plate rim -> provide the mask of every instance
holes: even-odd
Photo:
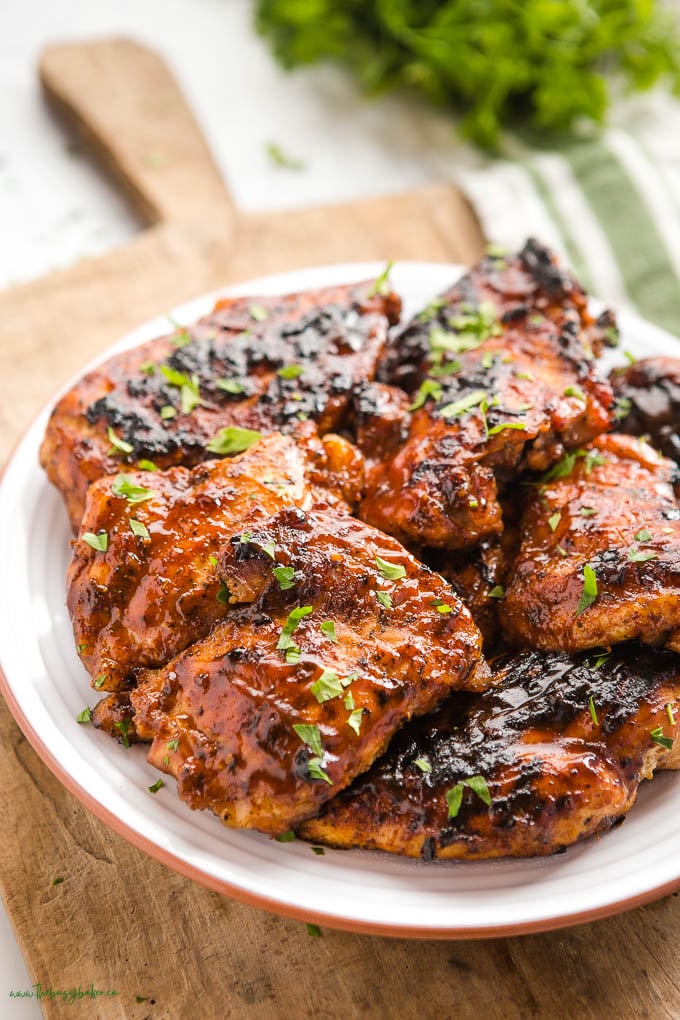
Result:
[[[160,845],[138,831],[86,790],[59,761],[37,731],[17,700],[0,662],[0,691],[13,718],[40,759],[65,788],[88,810],[108,827],[145,854],[200,885],[240,902],[279,915],[333,929],[384,937],[447,940],[478,940],[544,932],[571,927],[601,919],[644,905],[680,889],[680,876],[638,893],[573,913],[562,913],[516,923],[499,923],[473,927],[457,925],[432,927],[395,922],[384,924],[375,921],[347,918],[319,910],[311,910],[254,892],[205,871]],[[170,313],[174,317],[191,316],[195,307],[206,305],[220,296],[251,292],[259,285],[269,288],[281,282],[281,293],[285,293],[285,282],[303,274],[349,273],[348,282],[373,274],[382,269],[385,263],[375,262],[333,263],[281,272],[244,281],[210,291],[173,308]],[[71,377],[40,409],[20,435],[0,472],[0,487],[9,467],[20,454],[25,441],[39,420],[74,383],[117,351],[134,345],[136,337],[160,322],[163,329],[168,318],[161,315],[144,322],[110,344]],[[466,267],[455,263],[421,260],[399,260],[394,264],[406,272],[412,267],[428,267],[460,274]],[[636,315],[622,313],[619,319],[643,322],[646,328],[668,338],[672,335]],[[312,289],[316,284],[310,282],[304,289]],[[591,298],[591,303],[596,306],[602,303]]]

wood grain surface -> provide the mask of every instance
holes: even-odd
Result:
[[[296,1018],[300,1017],[497,1018],[677,1018],[680,1014],[676,969],[680,908],[676,895],[625,915],[563,932],[484,942],[408,942],[324,930],[321,938],[310,938],[303,924],[243,906],[188,881],[142,854],[99,822],[66,791],[35,755],[4,705],[0,703],[0,766],[5,790],[0,835],[0,886],[32,978],[46,987],[115,989],[116,996],[72,1004],[42,999],[45,1017],[148,1018]],[[145,227],[131,244],[110,254],[0,294],[0,351],[5,385],[0,410],[0,460],[4,460],[23,429],[54,390],[87,360],[134,325],[206,290],[252,276],[319,263],[390,258],[473,261],[484,247],[480,230],[464,199],[449,185],[338,206],[261,216],[241,214],[234,208],[192,116],[166,67],[152,52],[124,39],[54,47],[44,54],[40,69],[47,99],[128,194]],[[16,1013],[0,1003],[0,1018]]]

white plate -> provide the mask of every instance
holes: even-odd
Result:
[[[144,747],[123,748],[101,732],[75,721],[77,713],[96,700],[75,651],[64,599],[70,534],[61,500],[38,466],[38,451],[48,416],[46,409],[31,426],[7,467],[0,488],[0,660],[4,674],[3,692],[17,721],[40,756],[65,785],[97,815],[132,842],[176,870],[216,890],[276,912],[340,928],[411,937],[480,937],[547,929],[591,919],[642,903],[680,886],[680,781],[670,772],[643,786],[638,803],[622,827],[545,860],[482,862],[419,862],[363,851],[332,851],[317,857],[304,842],[280,844],[257,833],[227,830],[210,814],[191,812],[176,796],[171,780],[154,796],[147,789],[159,775],[146,763]],[[249,282],[225,293],[272,294],[371,278],[384,268],[376,264],[350,264],[303,270]],[[410,314],[461,275],[459,266],[429,263],[399,263],[390,275]],[[677,339],[634,317],[622,317],[623,346],[639,356],[655,353],[680,354]],[[167,318],[159,318],[126,337],[99,359],[167,331]],[[211,310],[214,294],[173,310],[173,318],[186,323]]]

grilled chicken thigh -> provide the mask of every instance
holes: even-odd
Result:
[[[456,693],[435,714],[413,722],[395,738],[386,754],[348,789],[326,804],[318,817],[302,824],[297,831],[304,838],[334,846],[371,848],[426,859],[516,857],[552,854],[621,820],[635,801],[640,783],[657,769],[680,767],[680,659],[675,655],[627,646],[606,657],[572,660],[558,654],[524,653],[502,658],[494,667],[495,685],[483,694]]]
[[[41,463],[65,500],[74,532],[81,521],[88,484],[105,475],[136,467],[140,460],[150,460],[159,467],[192,466],[208,458],[242,450],[243,435],[233,428],[262,432],[294,430],[302,419],[313,419],[322,434],[339,427],[355,384],[372,378],[386,339],[388,325],[399,317],[400,300],[382,285],[364,283],[272,298],[232,298],[219,301],[212,313],[195,324],[117,355],[88,374],[59,401],[52,414],[41,450]]]
[[[610,384],[597,376],[592,357],[601,348],[603,332],[587,313],[584,293],[546,250],[531,240],[516,258],[487,258],[403,329],[394,333],[381,367],[382,381],[403,387],[413,398],[400,429],[393,420],[398,411],[393,402],[385,436],[376,426],[359,440],[367,461],[367,490],[359,512],[363,519],[410,544],[467,549],[484,537],[503,530],[497,491],[524,467],[543,471],[567,449],[578,446],[610,427],[613,401]],[[374,419],[381,416],[384,392],[374,390]],[[369,392],[364,395],[362,413],[370,418]]]
[[[531,492],[521,525],[522,543],[508,590],[499,608],[505,635],[513,644],[570,652],[635,639],[680,650],[680,511],[672,489],[677,470],[672,462],[661,457],[645,441],[623,435],[606,435],[565,458]]]
[[[160,666],[203,635],[227,612],[228,602],[218,564],[219,553],[234,533],[256,525],[284,506],[308,507],[322,501],[348,512],[362,489],[362,458],[348,442],[332,434],[318,440],[310,423],[300,423],[297,437],[272,433],[235,458],[206,462],[191,470],[179,467],[162,472],[135,472],[102,478],[89,488],[85,513],[68,572],[68,604],[78,651],[96,689],[118,692],[134,685],[136,671],[143,666]]]
[[[384,750],[395,731],[412,716],[431,711],[452,689],[485,681],[487,669],[480,657],[482,639],[470,616],[442,578],[423,567],[394,540],[352,518],[329,511],[288,508],[247,533],[235,536],[219,564],[235,606],[211,632],[158,671],[145,672],[131,696],[135,729],[141,739],[152,740],[149,762],[177,777],[179,795],[193,808],[209,808],[228,825],[278,833],[316,812],[327,799],[346,786]]]
[[[612,386],[619,402],[620,430],[636,435],[647,435],[655,447],[668,457],[680,463],[680,359],[668,357],[655,357],[637,361],[624,369],[615,369],[611,375]]]

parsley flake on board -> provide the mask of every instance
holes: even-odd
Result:
[[[592,605],[598,596],[598,587],[596,574],[590,564],[584,565],[584,577],[583,590],[577,606],[576,615],[578,616]]]
[[[79,713],[76,717],[76,721],[81,724],[85,723],[89,723],[91,720],[91,711],[89,707],[87,707]]]
[[[486,780],[483,776],[479,775],[466,780],[462,780],[454,787],[446,792],[446,800],[448,808],[448,817],[453,818],[457,817],[462,803],[463,792],[465,787],[469,788],[474,793],[489,807],[491,803],[491,799]]]
[[[277,650],[286,650],[293,644],[292,635],[302,619],[313,612],[313,606],[302,606],[295,609],[290,613],[280,635],[277,645]]]
[[[100,531],[99,533],[95,534],[91,532],[85,532],[82,537],[83,541],[96,551],[105,552],[108,550],[109,538],[108,533],[104,531]]]
[[[113,723],[114,728],[121,734],[121,742],[125,748],[130,748],[129,734],[130,720],[126,718]]]
[[[274,836],[275,841],[282,843],[293,842],[296,838],[295,834],[292,830],[288,830]]]
[[[229,455],[245,451],[262,438],[262,433],[255,430],[233,426],[229,426],[219,430],[215,436],[206,444],[206,450],[219,455]]]
[[[149,792],[155,794],[165,785],[163,780],[160,778],[149,787],[148,788]]]
[[[278,144],[272,141],[268,141],[265,146],[265,151],[270,161],[274,166],[288,170],[301,171],[305,169],[305,165],[304,161],[286,154]]]

